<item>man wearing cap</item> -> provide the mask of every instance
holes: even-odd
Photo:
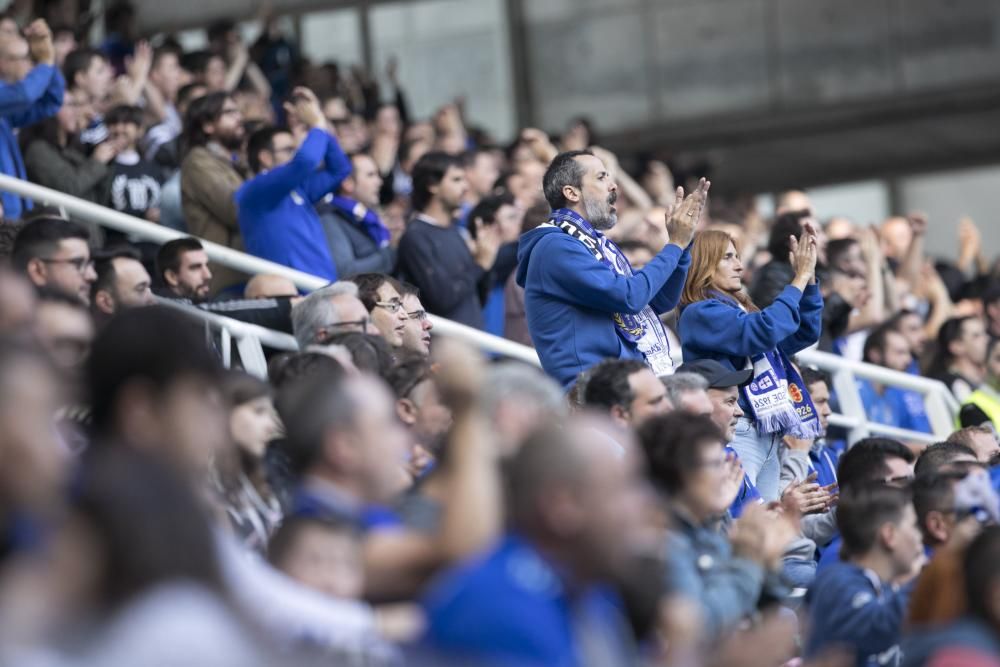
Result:
[[[701,359],[685,363],[677,369],[677,373],[692,373],[703,377],[708,383],[707,392],[712,404],[711,419],[724,435],[727,445],[733,440],[738,419],[744,415],[739,405],[739,388],[751,380],[753,373],[752,369],[732,371],[714,359]],[[761,502],[761,497],[751,479],[745,476],[741,491],[730,508],[730,516],[737,519],[748,504]],[[727,446],[726,453],[736,456],[736,452]]]

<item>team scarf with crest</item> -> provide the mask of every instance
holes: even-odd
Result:
[[[817,412],[800,375],[784,353],[776,349],[751,357],[754,378],[741,391],[754,416],[759,432],[789,435],[803,439],[814,439],[823,435]]]
[[[333,196],[330,200],[331,206],[367,234],[376,244],[380,248],[388,247],[390,240],[390,232],[375,212],[355,200],[341,196]]]
[[[647,305],[637,313],[614,313],[613,319],[617,333],[629,347],[642,353],[646,362],[657,376],[670,375],[673,371],[669,341],[662,324],[651,307]],[[561,208],[553,211],[548,222],[542,224],[557,228],[580,241],[597,260],[619,275],[630,277],[634,275],[633,269],[625,256],[615,243],[606,237],[579,214],[569,209]]]

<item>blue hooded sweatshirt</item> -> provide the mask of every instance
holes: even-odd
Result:
[[[40,121],[56,114],[62,106],[65,86],[64,79],[58,69],[50,65],[38,64],[21,80],[11,84],[0,83],[0,173],[25,180],[26,174],[22,156],[14,130]],[[4,192],[0,194],[6,219],[12,220],[22,217],[23,213],[32,208],[32,203],[12,193]]]
[[[529,231],[519,239],[517,283],[525,289],[525,308],[529,332],[545,372],[566,387],[574,382],[578,374],[605,359],[643,359],[642,352],[619,337],[612,317],[615,312],[638,313],[649,304],[658,315],[667,312],[677,306],[690,263],[690,252],[672,244],[668,245],[641,270],[631,277],[622,276],[596,259],[580,241],[556,227],[545,226]]]

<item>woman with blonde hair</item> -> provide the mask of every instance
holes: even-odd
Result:
[[[682,295],[679,333],[685,362],[711,358],[734,370],[753,368],[752,381],[740,389],[740,406],[745,414],[739,420],[731,447],[737,452],[749,477],[766,501],[778,500],[780,468],[778,448],[784,434],[801,438],[817,438],[822,432],[817,413],[804,384],[788,358],[817,342],[821,333],[823,301],[814,275],[817,261],[816,230],[808,223],[801,241],[790,238],[790,260],[795,273],[791,283],[782,290],[771,305],[761,311],[747,295],[742,282],[743,266],[732,236],[722,231],[706,231],[697,236],[692,247],[692,263]]]

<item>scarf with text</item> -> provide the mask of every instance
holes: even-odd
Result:
[[[674,371],[668,338],[661,322],[651,307],[647,305],[637,313],[614,313],[613,318],[616,331],[629,347],[640,350],[646,362],[657,376],[669,375]],[[574,211],[563,208],[552,211],[549,221],[542,225],[556,227],[582,243],[593,256],[597,260],[619,275],[629,277],[634,275],[633,269],[625,256],[615,243],[593,228],[587,220]]]

